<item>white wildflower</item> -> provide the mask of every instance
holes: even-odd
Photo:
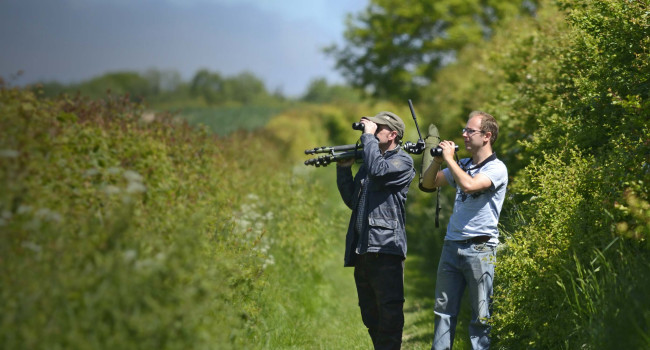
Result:
[[[15,150],[5,149],[4,150],[0,150],[0,157],[5,158],[16,158],[19,156],[19,152]]]

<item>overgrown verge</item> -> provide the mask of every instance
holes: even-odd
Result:
[[[0,348],[100,348],[225,349],[309,347],[326,342],[337,348],[364,346],[366,339],[359,336],[363,328],[344,328],[345,320],[357,315],[354,302],[353,286],[341,266],[343,232],[338,222],[341,208],[324,208],[321,200],[324,189],[294,170],[296,158],[287,155],[289,144],[272,131],[240,132],[222,139],[204,129],[195,129],[169,115],[147,113],[139,106],[119,96],[97,101],[64,96],[50,101],[31,91],[0,86],[0,298]]]
[[[257,298],[253,292],[265,283],[261,261],[268,257],[258,250],[257,237],[245,237],[232,218],[242,199],[235,194],[221,189],[250,185],[250,180],[232,181],[242,177],[242,164],[226,153],[222,141],[178,123],[168,116],[144,114],[140,107],[120,98],[97,101],[73,99],[42,100],[29,91],[2,88],[0,110],[3,135],[1,142],[2,196],[1,290],[3,301],[1,342],[5,348],[205,348],[215,343],[234,344],[244,341],[241,331],[247,321],[257,317]],[[257,144],[241,151],[252,155],[262,146]]]

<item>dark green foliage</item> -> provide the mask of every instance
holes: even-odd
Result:
[[[263,82],[251,73],[245,72],[239,74],[233,77],[227,78],[221,77],[220,73],[213,73],[205,69],[197,71],[190,84],[190,90],[192,97],[201,98],[209,105],[222,105],[229,102],[233,102],[243,104],[261,103],[263,99],[269,99],[269,95]]]
[[[437,123],[443,137],[462,142],[456,131],[464,124],[471,109],[485,110],[496,117],[501,127],[495,150],[508,166],[511,178],[509,192],[501,217],[503,245],[498,255],[496,302],[493,334],[496,348],[569,349],[641,349],[650,346],[649,300],[647,296],[650,266],[649,234],[650,208],[648,193],[650,152],[649,110],[650,84],[650,22],[648,1],[593,1],[542,2],[535,18],[520,18],[500,23],[489,43],[462,49],[455,63],[438,72],[433,85],[428,86],[419,105],[423,119]],[[417,209],[421,204],[420,195],[410,195],[410,242],[432,239],[417,231],[430,232],[430,223],[425,223],[427,209]]]
[[[345,35],[346,43],[344,47],[332,46],[325,50],[337,60],[337,67],[354,87],[359,87],[370,91],[376,96],[383,98],[396,98],[403,99],[420,97],[421,88],[429,84],[439,70],[454,59],[459,50],[468,45],[477,44],[490,37],[491,33],[503,20],[522,14],[531,14],[533,1],[461,1],[449,0],[432,2],[423,0],[412,1],[380,0],[373,0],[363,12],[347,18]]]
[[[193,96],[198,97],[203,97],[208,104],[214,104],[222,102],[225,100],[225,96],[221,92],[223,89],[223,79],[219,73],[211,73],[206,68],[197,72],[194,76],[190,84],[190,91]]]
[[[650,131],[648,125],[650,62],[648,58],[650,31],[647,2],[609,1],[562,2],[560,11],[549,3],[542,7],[535,23],[516,22],[495,35],[495,42],[488,47],[490,62],[482,62],[487,73],[478,87],[495,91],[485,109],[493,112],[503,124],[505,164],[514,164],[516,169],[510,190],[511,198],[506,205],[503,235],[506,240],[498,268],[498,291],[496,300],[495,335],[501,348],[517,348],[524,344],[531,348],[618,348],[644,348],[649,345],[647,307],[650,301],[641,290],[648,290],[650,252],[647,248],[648,232],[648,163]],[[510,146],[519,149],[518,154],[507,153]],[[626,330],[612,325],[628,324]]]

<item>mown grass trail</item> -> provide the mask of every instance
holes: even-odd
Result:
[[[321,209],[332,214],[334,224],[328,231],[335,238],[326,269],[327,275],[322,281],[333,285],[319,287],[336,293],[321,293],[321,306],[334,305],[345,311],[342,315],[323,308],[319,316],[322,319],[313,325],[330,325],[328,329],[336,334],[320,334],[322,349],[372,349],[372,344],[360,317],[353,275],[353,268],[346,268],[342,266],[345,232],[350,212],[343,204],[336,188],[335,170],[334,165],[309,172],[309,177],[318,181],[324,190],[320,203]],[[407,215],[408,226],[407,230],[409,249],[405,265],[405,321],[402,350],[417,350],[430,349],[433,340],[434,318],[433,311],[436,269],[444,232],[444,221],[439,228],[434,228],[433,218],[429,216]],[[464,349],[467,345],[467,323],[469,319],[469,306],[464,302],[456,333],[455,349]],[[417,185],[413,185],[409,193],[414,198],[419,196]]]

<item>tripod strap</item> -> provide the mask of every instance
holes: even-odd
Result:
[[[438,187],[437,190],[436,208],[435,217],[435,227],[438,228],[439,226],[439,215],[441,210],[440,201],[440,187]]]

